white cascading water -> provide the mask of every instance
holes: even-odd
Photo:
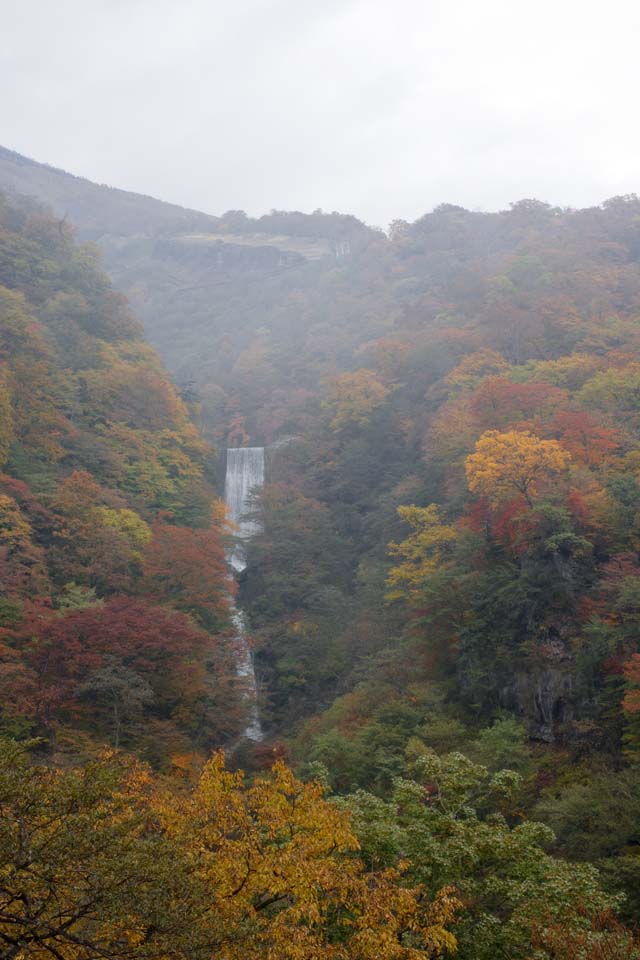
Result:
[[[238,540],[226,557],[234,572],[242,572],[246,567],[246,553],[242,541],[249,539],[261,529],[259,520],[251,514],[254,509],[251,499],[252,493],[264,485],[264,448],[260,447],[228,448],[225,484],[225,499],[230,519],[236,528],[234,532]],[[252,654],[247,639],[246,622],[243,613],[233,605],[232,618],[235,627],[238,650],[237,673],[247,684],[250,703],[248,721],[243,733],[245,738],[258,742],[263,739],[258,707],[258,692]]]

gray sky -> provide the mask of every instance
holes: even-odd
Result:
[[[633,0],[207,0],[0,0],[0,142],[5,146],[89,178],[215,213],[238,207],[256,215],[272,208],[349,211],[381,227],[396,217],[413,219],[442,201],[474,208],[495,209],[526,196],[564,205],[589,205],[618,193],[640,191],[640,127],[637,104],[640,87],[640,4]]]

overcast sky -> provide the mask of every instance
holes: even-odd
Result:
[[[36,159],[96,180],[214,213],[237,207],[256,215],[272,208],[353,212],[371,224],[385,226],[396,216],[412,220],[442,201],[482,209],[501,209],[517,198],[534,197],[560,205],[587,206],[619,193],[640,191],[640,4],[633,0],[217,0],[0,0],[0,143]]]

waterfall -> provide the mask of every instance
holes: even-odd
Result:
[[[228,448],[225,484],[225,499],[231,520],[236,527],[237,543],[228,551],[227,559],[231,567],[238,573],[246,569],[246,552],[241,540],[247,540],[260,531],[260,521],[252,516],[247,516],[253,509],[250,495],[264,484],[264,448],[260,447]],[[248,721],[243,733],[245,738],[258,742],[263,739],[258,707],[258,693],[252,654],[247,639],[247,629],[244,614],[233,604],[232,616],[238,648],[237,675],[247,682],[250,704]]]
[[[262,741],[263,735],[258,706],[258,691],[252,654],[247,641],[246,621],[242,612],[233,606],[232,619],[236,632],[236,638],[238,645],[238,650],[236,667],[237,675],[247,683],[247,699],[249,707],[246,725],[243,730],[243,737],[256,742]]]
[[[229,510],[230,519],[237,528],[236,535],[241,539],[248,539],[260,531],[260,523],[256,518],[247,516],[252,510],[250,495],[255,488],[261,488],[264,482],[264,447],[247,447],[245,448],[228,448],[227,453],[227,463],[225,485],[225,501]],[[242,544],[236,544],[228,559],[234,570],[239,573],[246,568],[246,556]]]

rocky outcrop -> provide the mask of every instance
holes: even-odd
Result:
[[[535,668],[517,673],[515,684],[517,703],[520,712],[524,717],[530,738],[547,743],[552,743],[557,739],[562,726],[573,718],[573,681],[569,663],[559,664]]]

